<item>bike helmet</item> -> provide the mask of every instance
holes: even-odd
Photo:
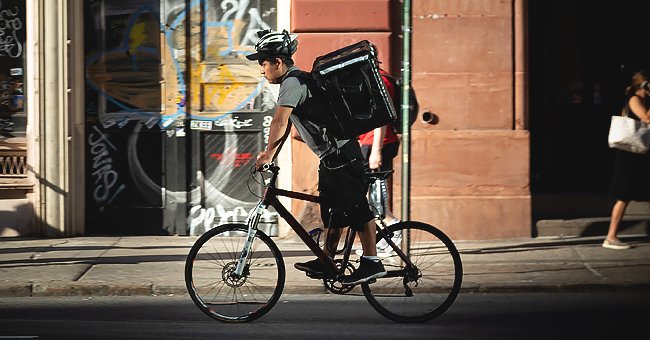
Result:
[[[246,56],[247,59],[252,60],[261,60],[274,57],[286,57],[290,58],[297,49],[298,41],[296,40],[297,34],[290,34],[285,29],[281,32],[274,32],[270,30],[262,30],[257,32],[257,34],[260,39],[255,46],[256,53],[251,54]]]

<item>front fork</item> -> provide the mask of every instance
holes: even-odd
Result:
[[[261,201],[249,216],[247,220],[248,229],[246,239],[239,257],[235,271],[233,274],[238,277],[242,277],[248,261],[251,251],[252,245],[258,230],[257,227],[262,215],[264,208]]]

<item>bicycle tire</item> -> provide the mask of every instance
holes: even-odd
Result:
[[[236,323],[253,321],[268,313],[278,301],[284,288],[286,274],[282,254],[270,237],[258,230],[254,239],[248,263],[241,278],[234,278],[231,274],[235,268],[247,235],[248,226],[242,224],[229,224],[216,227],[203,234],[193,245],[186,260],[185,269],[185,283],[190,297],[200,310],[212,318],[224,322]]]
[[[410,281],[408,273],[402,270],[401,275],[389,275],[404,269],[404,263],[393,251],[391,255],[382,259],[384,266],[389,273],[386,277],[379,278],[373,283],[365,283],[361,285],[363,293],[367,300],[374,309],[387,318],[397,322],[406,323],[427,322],[443,314],[453,303],[459,294],[461,289],[463,272],[460,254],[450,238],[441,231],[435,227],[421,222],[409,221],[404,221],[387,227],[392,232],[402,231],[402,242],[396,245],[401,248],[418,270],[416,281]],[[405,247],[408,232],[409,236],[408,248]],[[407,289],[412,291],[411,297]]]

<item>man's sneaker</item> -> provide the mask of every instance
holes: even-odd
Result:
[[[322,264],[319,260],[318,258],[316,259],[305,262],[298,262],[293,265],[297,269],[313,275],[322,275],[324,271],[324,268]]]
[[[632,247],[631,245],[616,239],[612,241],[605,239],[602,245],[603,248],[613,249],[618,250],[622,250],[629,249]]]
[[[379,260],[375,260],[369,259],[365,257],[361,257],[359,268],[358,268],[350,275],[345,275],[342,281],[342,285],[354,285],[366,282],[372,279],[380,277],[385,276],[387,273],[383,266],[382,262]]]

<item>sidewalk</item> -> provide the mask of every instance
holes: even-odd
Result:
[[[83,237],[48,239],[44,238],[0,238],[0,296],[46,296],[69,295],[97,296],[102,295],[186,295],[184,280],[184,263],[186,255],[197,237],[185,236],[117,236],[113,237]],[[630,250],[609,250],[601,247],[602,237],[545,237],[490,241],[456,241],[461,253],[464,268],[463,292],[539,291],[634,290],[650,291],[650,239],[644,235],[626,235],[621,238],[636,245]],[[293,263],[313,258],[306,246],[293,240],[275,240],[285,256],[287,271],[285,293],[325,293],[322,282],[310,279],[293,267]]]

